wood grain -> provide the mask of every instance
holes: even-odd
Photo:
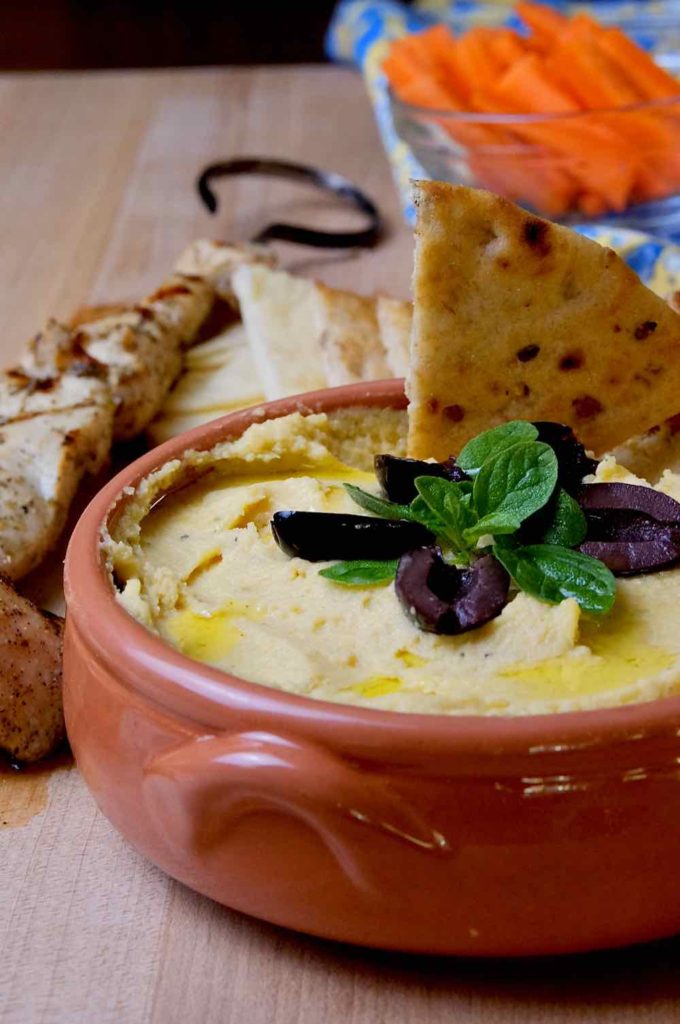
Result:
[[[289,933],[220,908],[171,881],[127,847],[98,812],[73,767],[51,775],[46,808],[37,796],[32,819],[21,827],[0,829],[0,1021],[4,1024],[348,1024],[540,1024],[588,1022],[664,1024],[680,1020],[680,941],[671,941],[625,952],[525,963],[489,963],[407,957],[337,946]],[[397,200],[360,80],[350,71],[326,68],[175,72],[8,76],[0,79],[0,209],[3,232],[0,248],[0,355],[7,362],[47,315],[65,316],[81,304],[140,296],[162,277],[182,247],[197,235],[241,239],[277,216],[340,223],[339,214],[301,189],[264,180],[237,180],[220,184],[221,210],[214,220],[201,210],[193,192],[194,175],[207,161],[238,153],[297,158],[346,173],[378,198],[389,220],[392,234],[376,253],[316,256],[288,247],[285,262],[340,286],[409,295],[411,235],[400,221]],[[0,777],[0,812],[18,804],[11,777]]]

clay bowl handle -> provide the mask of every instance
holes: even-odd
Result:
[[[368,872],[358,861],[352,840],[354,829],[374,828],[391,841],[405,842],[424,853],[440,855],[450,852],[447,840],[412,808],[386,777],[365,770],[321,748],[280,735],[262,732],[248,732],[197,737],[155,756],[146,766],[144,784],[145,801],[149,813],[166,834],[177,834],[178,823],[183,831],[183,842],[200,856],[229,841],[230,833],[245,815],[272,809],[293,816],[311,828],[329,849],[343,872],[362,888],[375,888]]]

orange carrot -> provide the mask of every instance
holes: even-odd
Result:
[[[505,72],[517,61],[530,51],[529,43],[517,33],[508,29],[495,29],[494,35],[487,41],[493,57]]]
[[[556,217],[574,209],[591,216],[664,196],[680,189],[680,85],[618,29],[605,29],[587,13],[567,18],[551,8],[529,0],[518,0],[515,9],[531,31],[527,39],[506,28],[473,28],[456,39],[442,24],[393,42],[383,66],[394,92],[404,101],[443,113],[430,115],[430,121],[451,137],[461,161],[467,164],[472,180]],[[480,122],[447,117],[445,112],[537,114],[537,118]],[[650,101],[677,98],[678,102],[650,108],[643,106]]]
[[[590,217],[594,217],[599,216],[606,212],[607,206],[601,197],[595,193],[585,191],[578,196],[578,207],[582,213]]]
[[[680,86],[676,80],[662,68],[643,50],[635,44],[617,27],[603,30],[598,37],[598,44],[602,51],[606,53],[619,70],[640,93],[643,97],[650,100],[668,98],[680,95]]]
[[[397,96],[405,102],[434,109],[460,109],[458,96],[435,76],[428,72],[421,53],[412,47],[404,44],[405,40],[400,40],[391,46],[389,54],[383,63],[383,69]]]
[[[461,72],[469,82],[493,80],[503,73],[504,67],[499,57],[493,53],[490,43],[494,36],[495,30],[484,27],[476,27],[465,33],[456,40],[456,54],[458,66]]]
[[[521,110],[527,112],[550,113],[562,113],[571,112],[578,108],[568,93],[561,89],[559,85],[550,80],[544,61],[536,53],[530,53],[517,60],[498,82],[497,94],[506,101],[505,109]]]
[[[569,23],[567,18],[549,6],[527,0],[518,0],[513,7],[515,11],[537,39],[541,42],[550,43],[564,32]]]
[[[470,82],[462,72],[458,63],[456,49],[456,40],[448,28],[443,25],[437,25],[419,33],[416,37],[419,41],[422,48],[427,51],[442,80],[446,82],[447,86],[459,97],[462,103],[466,103],[470,95]]]
[[[585,109],[605,109],[611,107],[632,105],[640,101],[643,97],[633,89],[619,71],[590,38],[576,38],[570,34],[553,49],[549,59],[549,66],[554,79],[561,83],[575,95]]]

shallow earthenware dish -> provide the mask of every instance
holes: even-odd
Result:
[[[185,657],[146,630],[118,605],[99,550],[102,524],[117,515],[140,478],[189,448],[206,448],[243,432],[251,423],[295,411],[320,411],[353,405],[404,406],[402,382],[390,381],[318,392],[229,415],[164,444],[129,466],[97,495],[76,526],[66,560],[65,712],[70,740],[83,776],[104,814],[134,847],[173,877],[227,906],[290,928],[337,940],[408,951],[477,955],[543,954],[611,947],[680,932],[680,697],[601,711],[508,718],[454,717],[387,712],[317,701],[242,680]]]

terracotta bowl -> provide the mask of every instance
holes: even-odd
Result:
[[[75,530],[66,559],[65,709],[69,735],[79,768],[104,814],[141,853],[183,883],[230,907],[297,930],[349,942],[409,951],[479,955],[514,955],[588,950],[650,939],[680,932],[680,697],[603,711],[506,718],[404,714],[334,704],[296,696],[234,677],[183,656],[146,631],[117,604],[99,550],[100,529],[127,501],[124,491],[170,458],[242,433],[252,422],[298,410],[330,410],[351,405],[404,406],[401,382],[392,381],[319,392],[230,415],[160,446],[123,471],[92,501]]]

